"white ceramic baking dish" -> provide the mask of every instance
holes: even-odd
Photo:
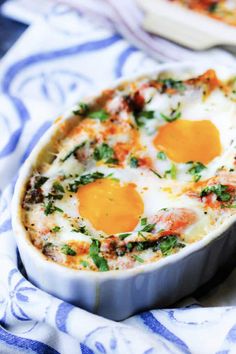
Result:
[[[46,259],[44,255],[33,246],[22,222],[22,204],[27,182],[33,170],[42,160],[50,159],[50,151],[52,147],[52,142],[63,137],[61,128],[63,124],[63,132],[70,129],[75,123],[75,118],[70,113],[65,115],[62,120],[55,122],[52,126],[40,140],[21,169],[15,189],[12,205],[12,220],[13,228],[20,255],[30,281],[40,288],[55,296],[94,313],[116,320],[121,320],[139,311],[156,307],[163,307],[168,306],[192,292],[211,278],[219,266],[225,263],[235,250],[236,244],[236,238],[235,217],[230,217],[227,222],[217,229],[210,233],[200,241],[184,248],[178,253],[162,259],[154,263],[144,265],[123,271],[121,270],[104,272],[78,271],[65,267]],[[220,67],[203,63],[195,66],[188,63],[183,64],[170,64],[160,66],[157,71],[143,75],[147,76],[160,73],[164,71],[197,75],[212,67],[222,76],[225,72],[236,73],[236,68]],[[122,82],[136,77],[120,81],[111,87],[114,88]]]

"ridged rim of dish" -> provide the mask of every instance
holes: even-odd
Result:
[[[21,205],[25,190],[26,185],[32,172],[32,169],[42,149],[48,145],[51,137],[55,135],[62,123],[71,119],[75,115],[71,115],[74,107],[66,112],[61,120],[53,122],[51,126],[40,139],[22,166],[15,186],[11,209],[12,215],[12,223],[14,235],[17,244],[21,242],[24,244],[24,252],[29,252],[31,257],[35,257],[36,260],[46,267],[59,272],[64,272],[64,276],[79,278],[87,277],[99,280],[107,280],[111,278],[126,278],[141,274],[148,273],[169,265],[187,257],[201,250],[210,243],[221,237],[223,233],[229,229],[233,225],[236,220],[236,215],[230,216],[228,221],[226,221],[217,229],[210,232],[202,239],[194,243],[189,245],[177,253],[166,257],[151,263],[147,263],[136,267],[123,270],[110,270],[106,272],[93,271],[89,270],[77,270],[63,265],[47,259],[32,243],[28,233],[25,229],[21,216],[22,214]],[[158,75],[162,72],[175,69],[176,74],[189,70],[195,71],[210,69],[211,68],[217,70],[222,69],[234,69],[236,75],[236,65],[218,65],[206,60],[198,60],[198,64],[194,64],[188,61],[180,63],[158,64],[156,69],[128,76],[115,81],[107,87],[99,89],[96,93],[88,96],[94,100],[104,89],[111,89],[115,88],[121,84],[137,79],[154,75]]]

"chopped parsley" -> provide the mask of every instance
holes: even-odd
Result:
[[[172,122],[180,118],[181,116],[181,112],[177,111],[172,111],[174,112],[170,112],[172,113],[168,116],[162,113],[160,113],[161,119],[162,117],[165,121],[169,122]]]
[[[130,242],[128,243],[127,243],[126,247],[129,252],[131,252],[135,244],[135,243]]]
[[[216,2],[213,3],[208,6],[208,11],[211,13],[215,13],[218,9],[218,3]]]
[[[50,213],[51,214],[57,211],[58,212],[63,212],[63,210],[59,208],[54,205],[53,201],[49,201],[44,207],[44,213],[47,217]]]
[[[97,119],[101,121],[102,122],[107,120],[109,116],[109,114],[104,110],[98,110],[100,111],[96,111],[89,114],[89,117],[93,119]]]
[[[198,182],[201,178],[201,176],[200,172],[205,169],[206,169],[206,166],[200,162],[196,162],[190,161],[186,163],[191,165],[191,166],[188,170],[187,172],[193,176],[193,180],[194,182]]]
[[[219,201],[228,202],[231,198],[230,192],[229,194],[228,191],[228,186],[220,184],[216,185],[210,186],[208,186],[202,189],[201,194],[200,192],[200,197],[203,197],[208,195],[212,193],[213,193],[217,196],[217,200]]]
[[[58,192],[65,193],[65,191],[63,187],[60,183],[56,181],[56,182],[53,183],[53,189]]]
[[[116,253],[118,256],[122,256],[127,252],[137,251],[139,252],[152,248],[153,252],[159,251],[160,250],[163,256],[167,256],[173,253],[174,249],[181,248],[185,247],[185,244],[179,241],[178,236],[173,234],[171,234],[162,237],[155,241],[151,241],[147,240],[136,242],[130,242],[126,244],[126,245],[116,249]]]
[[[160,160],[166,160],[167,157],[165,153],[166,152],[160,151],[157,153],[157,158]]]
[[[89,183],[93,182],[98,179],[100,179],[104,177],[104,174],[100,172],[93,172],[95,173],[83,175],[80,177],[79,184],[85,185]]]
[[[139,232],[149,232],[153,231],[156,225],[155,223],[153,224],[148,224],[143,227]]]
[[[231,204],[233,205],[223,205],[223,207],[230,208],[236,208],[236,204]]]
[[[143,226],[147,224],[147,217],[143,217],[145,218],[141,218],[140,224],[142,225],[140,226]]]
[[[152,169],[150,169],[151,172],[159,178],[163,178],[162,177],[159,173]]]
[[[167,235],[169,236],[165,236],[160,239],[157,244],[157,249],[160,249],[163,255],[163,256],[167,256],[171,254],[175,248],[182,248],[186,246],[184,244],[179,242],[178,237],[175,235]]]
[[[130,167],[133,168],[137,168],[139,166],[139,162],[138,158],[137,158],[133,156],[131,156],[129,162]]]
[[[87,230],[86,226],[79,226],[81,227],[76,227],[72,228],[72,230],[70,231],[74,232],[79,233],[79,232],[85,235],[90,235],[88,230]]]
[[[199,174],[197,174],[193,176],[193,180],[194,182],[198,182],[200,180],[202,176]]]
[[[89,255],[92,259],[97,268],[101,271],[108,271],[109,269],[108,265],[107,260],[99,255],[100,249],[100,241],[95,239],[93,239],[91,244],[90,246]]]
[[[81,262],[80,260],[80,264],[84,267],[87,268],[89,265],[90,264],[86,261],[82,260]]]
[[[40,188],[48,179],[48,177],[42,176],[35,176],[34,187],[36,189]]]
[[[122,233],[124,234],[120,234],[119,237],[122,241],[123,240],[132,234],[130,233]]]
[[[143,111],[136,113],[134,113],[134,115],[135,121],[138,127],[143,127],[145,125],[146,121],[146,120],[153,119],[154,117],[155,111],[151,110],[149,111]]]
[[[175,80],[171,78],[167,78],[165,79],[157,80],[160,81],[163,85],[162,89],[163,93],[167,90],[170,89],[174,89],[181,92],[185,90],[186,88],[186,87],[183,83],[183,81],[179,80]]]
[[[146,218],[142,218],[140,222],[140,224],[142,227],[138,232],[139,236],[142,236],[142,232],[149,232],[153,231],[156,225],[155,223],[153,224],[148,224],[147,222],[147,218],[145,217]]]
[[[106,143],[102,143],[101,145],[95,148],[93,156],[96,161],[100,161],[102,160],[106,163],[116,163],[118,162],[116,158],[115,159],[115,154],[113,149],[107,144]]]
[[[176,165],[172,163],[171,168],[169,170],[165,171],[165,172],[164,176],[167,177],[165,176],[170,175],[171,179],[174,179],[172,180],[176,179],[177,174],[177,170]]]
[[[78,189],[80,185],[85,185],[93,182],[97,180],[97,179],[101,179],[105,177],[106,176],[102,173],[97,171],[93,173],[80,176],[81,177],[73,182],[75,183],[70,183],[68,186],[68,190],[71,192],[77,192]]]
[[[61,247],[62,254],[63,253],[66,255],[75,256],[77,254],[76,251],[73,250],[69,245],[65,244]]]
[[[63,162],[65,162],[69,157],[73,155],[75,156],[75,155],[77,151],[78,150],[83,147],[84,147],[84,146],[86,142],[84,142],[80,144],[75,146],[63,159],[60,160]]]
[[[65,193],[64,187],[57,181],[55,181],[52,186],[51,192],[45,197],[52,201],[53,200],[61,200],[63,198],[63,194]]]
[[[55,226],[50,230],[55,233],[60,231],[61,229],[61,227],[57,226]]]
[[[137,242],[136,249],[137,251],[141,251],[145,250],[145,243],[143,242]]]
[[[63,198],[63,194],[54,193],[50,193],[45,197],[48,198],[50,200],[61,200]]]
[[[140,114],[140,116],[145,118],[148,119],[153,119],[154,117],[155,111],[151,110],[149,111],[142,111]]]
[[[85,117],[89,112],[89,105],[85,103],[82,102],[78,104],[78,108],[72,112],[74,113],[72,114],[79,115]]]
[[[137,255],[133,255],[133,258],[140,263],[144,263],[144,261],[141,257]]]

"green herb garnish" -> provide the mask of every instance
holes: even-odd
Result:
[[[86,142],[84,142],[80,144],[75,146],[63,159],[60,160],[63,162],[65,162],[69,157],[73,155],[75,156],[75,155],[77,151],[78,150],[83,147],[84,147],[84,146]]]
[[[133,156],[131,156],[129,162],[130,167],[133,168],[137,168],[139,166],[139,162],[138,158],[137,158]]]
[[[193,175],[193,178],[194,182],[198,182],[201,178],[201,176],[200,172],[204,169],[206,169],[206,166],[200,162],[196,162],[191,161],[187,162],[187,164],[191,164],[191,166],[188,170],[187,172],[192,175]]]
[[[218,9],[218,3],[217,2],[210,4],[208,7],[208,11],[211,13],[213,13],[217,11]]]
[[[80,233],[78,232],[85,234],[85,235],[89,235],[89,231],[87,230],[86,226],[82,226],[78,227],[75,227],[70,230],[73,232]]]
[[[130,242],[128,243],[127,243],[126,247],[129,252],[131,252],[134,246],[134,243]]]
[[[68,187],[68,190],[71,192],[77,192],[78,189],[80,185],[85,185],[94,182],[95,180],[104,178],[106,176],[102,173],[97,171],[91,174],[82,175],[79,179],[74,181],[74,183],[70,183]]]
[[[154,117],[155,111],[151,110],[149,111],[143,111],[140,113],[140,117],[143,117],[147,119],[153,119]]]
[[[42,176],[35,176],[34,188],[37,189],[41,187],[48,179],[48,177]]]
[[[143,227],[140,231],[141,232],[149,232],[153,231],[154,227],[155,229],[156,224],[155,223],[153,224],[148,224]]]
[[[68,245],[66,244],[62,246],[61,249],[62,253],[64,253],[66,255],[75,256],[77,254],[76,251],[75,251]]]
[[[198,182],[201,178],[201,175],[199,174],[197,174],[193,176],[193,180],[194,182]]]
[[[157,80],[160,81],[163,85],[163,89],[164,93],[167,89],[174,89],[181,92],[185,90],[186,88],[182,81],[178,80],[175,80],[171,78],[166,78],[168,79],[161,79]]]
[[[201,190],[200,197],[203,197],[208,195],[212,193],[213,193],[217,196],[217,200],[220,201],[226,202],[230,200],[231,198],[231,197],[230,193],[227,192],[228,188],[228,186],[220,184],[216,185],[210,186],[208,186]]]
[[[54,213],[55,211],[62,212],[63,212],[63,210],[55,206],[52,201],[49,201],[47,205],[46,203],[44,210],[44,214],[47,215]]]
[[[172,122],[180,118],[181,116],[181,112],[177,111],[173,111],[170,115],[171,116],[166,116],[165,114],[161,113],[160,112],[161,119],[162,117],[165,121],[169,122]]]
[[[152,169],[150,169],[151,172],[159,178],[163,178],[162,177],[159,173]]]
[[[160,151],[157,153],[157,158],[160,160],[166,160],[167,157],[165,153],[166,152]]]
[[[61,229],[62,228],[58,226],[54,226],[51,230],[52,232],[56,232],[55,233],[60,231]]]
[[[107,163],[117,163],[117,159],[114,156],[114,151],[108,144],[104,143],[101,144],[101,145],[95,148],[93,156],[96,161],[104,160],[106,164]]]
[[[145,249],[145,245],[144,242],[138,242],[136,246],[136,250],[139,251],[143,251]]]
[[[90,264],[86,261],[82,260],[81,262],[80,260],[80,264],[84,267],[87,268],[89,265]]]
[[[73,114],[78,115],[85,117],[89,112],[89,105],[85,103],[82,102],[78,104],[78,109],[74,110],[73,113]]]
[[[104,121],[108,119],[109,115],[105,110],[98,110],[100,111],[96,111],[89,114],[89,117],[93,119],[97,119],[101,121]]]
[[[178,237],[174,235],[169,235],[160,239],[159,246],[159,248],[164,256],[167,256],[171,254],[175,248],[182,248],[186,246],[184,244],[179,242]]]
[[[133,255],[133,258],[137,261],[141,263],[144,263],[144,260],[142,258],[137,255]]]
[[[150,232],[154,230],[152,229],[154,229],[156,225],[155,223],[153,224],[148,224],[147,222],[147,218],[145,217],[141,219],[140,224],[142,227],[138,232],[139,236],[143,236],[142,233],[143,232]]]
[[[65,191],[62,185],[58,182],[54,182],[53,185],[53,189],[58,192],[65,193]]]
[[[176,179],[177,173],[177,169],[175,164],[172,164],[170,170],[165,171],[165,172],[164,176],[167,177],[165,176],[170,175],[171,179]]]
[[[206,166],[200,162],[196,162],[191,161],[187,162],[187,164],[191,164],[191,166],[188,171],[188,173],[193,174],[191,175],[198,174],[204,169],[206,169]]]
[[[94,263],[100,271],[108,271],[109,269],[108,265],[107,260],[99,255],[100,249],[100,241],[95,239],[93,239],[91,244],[90,247],[89,254],[92,259]]]
[[[230,208],[236,208],[236,204],[231,204],[233,205],[223,205],[223,207]]]
[[[61,194],[54,193],[50,193],[45,197],[48,198],[50,200],[61,200],[63,197],[63,195]]]
[[[125,245],[126,249],[124,247],[118,248],[116,249],[116,253],[118,256],[122,256],[127,252],[131,252],[134,250],[140,252],[150,248],[152,248],[153,252],[160,250],[163,255],[163,256],[167,256],[171,254],[176,249],[185,247],[185,244],[179,241],[178,236],[174,234],[170,234],[160,238],[156,241],[151,241],[147,240],[147,239],[141,242],[129,242]]]
[[[57,181],[55,181],[52,186],[51,192],[45,197],[52,201],[53,200],[61,200],[63,198],[63,194],[65,193],[64,187]]]
[[[143,217],[145,218],[141,218],[140,224],[142,225],[140,226],[143,226],[147,224],[147,217]]]
[[[120,234],[119,237],[122,241],[123,240],[132,234],[130,233],[122,233],[124,234]]]
[[[155,111],[151,111],[153,110],[149,111],[142,111],[134,114],[135,121],[138,127],[141,127],[145,125],[146,119],[149,120],[149,119],[153,119],[154,117]]]

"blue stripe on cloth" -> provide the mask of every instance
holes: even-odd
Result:
[[[123,68],[127,60],[131,54],[138,51],[138,49],[134,47],[130,46],[124,50],[119,56],[116,63],[115,70],[115,76],[118,78],[122,76],[123,72]]]
[[[11,230],[12,227],[11,223],[11,219],[8,219],[4,221],[0,226],[0,233],[6,232],[10,230]]]
[[[23,350],[25,354],[34,352],[36,354],[60,354],[60,353],[51,347],[39,341],[25,338],[14,335],[1,327],[0,328],[0,343],[1,341],[4,343],[8,345],[14,349],[15,350]]]
[[[190,354],[191,353],[187,345],[178,337],[170,331],[155,318],[151,312],[145,312],[140,315],[140,317],[145,325],[153,332],[160,335],[164,338],[169,341],[173,344],[178,347],[179,350],[186,354]]]
[[[27,109],[23,102],[18,97],[9,94],[9,97],[13,103],[18,113],[18,115],[20,119],[23,124],[30,119],[30,117]]]
[[[41,53],[37,53],[27,57],[15,63],[11,66],[9,68],[6,72],[2,80],[2,89],[4,93],[9,94],[10,92],[10,86],[12,81],[15,77],[22,69],[40,62],[48,61],[58,59],[77,54],[90,52],[106,48],[122,39],[121,35],[116,34],[104,39],[83,43],[78,45],[62,49]]]
[[[227,335],[227,340],[233,343],[236,343],[236,323],[230,330]]]
[[[80,347],[82,354],[94,354],[94,352],[88,347],[84,344],[82,343],[80,343]]]
[[[13,132],[9,138],[8,142],[6,144],[0,152],[0,158],[3,158],[10,154],[15,150],[21,136],[21,135],[23,128],[24,127],[21,127],[19,128]]]
[[[67,333],[66,322],[69,314],[73,309],[74,308],[71,304],[64,302],[62,302],[58,307],[56,314],[56,318],[55,319],[57,328],[61,331],[65,333]]]

